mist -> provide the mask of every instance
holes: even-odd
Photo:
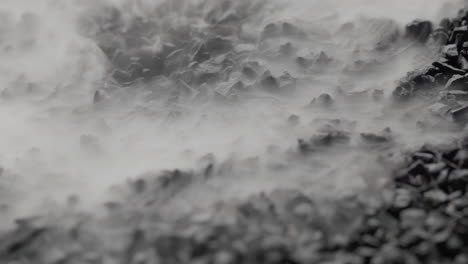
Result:
[[[401,77],[419,67],[428,66],[438,55],[437,47],[421,45],[401,38],[404,33],[404,26],[415,18],[428,19],[437,25],[441,18],[454,15],[452,6],[461,6],[461,2],[436,0],[392,1],[353,0],[349,1],[265,1],[238,1],[240,11],[243,5],[254,5],[240,34],[247,39],[260,35],[267,24],[278,21],[285,21],[297,25],[309,37],[268,41],[253,40],[254,45],[242,45],[250,58],[259,62],[260,68],[279,76],[286,71],[296,79],[295,92],[288,94],[272,94],[255,88],[232,103],[226,103],[215,96],[214,92],[232,83],[232,79],[201,85],[180,98],[176,103],[167,103],[176,84],[166,78],[156,78],[149,81],[132,83],[123,87],[112,82],[110,76],[114,66],[102,47],[134,48],[127,44],[120,45],[118,34],[101,31],[112,19],[113,12],[119,13],[119,30],[130,29],[135,18],[158,23],[157,29],[144,36],[146,42],[133,45],[146,50],[161,51],[166,41],[178,40],[174,34],[187,28],[202,28],[207,25],[200,16],[221,5],[216,1],[134,1],[118,0],[96,1],[3,0],[0,6],[0,121],[0,165],[3,169],[0,181],[13,215],[27,215],[41,209],[44,201],[62,201],[71,195],[77,195],[92,207],[107,200],[110,188],[142,175],[176,169],[191,171],[202,170],[208,161],[215,164],[217,177],[202,184],[195,184],[166,206],[184,212],[209,206],[217,202],[247,198],[251,195],[286,188],[298,189],[318,196],[339,197],[362,190],[377,192],[388,180],[389,169],[400,161],[402,154],[427,142],[444,143],[458,137],[463,129],[454,125],[440,126],[441,119],[425,110],[433,102],[422,99],[412,105],[395,106],[390,96]],[[345,131],[350,138],[349,143],[325,149],[316,155],[303,157],[298,152],[298,139],[307,140],[317,134],[330,130]],[[315,58],[323,51],[331,61],[319,69],[300,70],[291,60],[275,57],[279,46],[289,42],[294,45],[296,56]],[[362,140],[361,133],[383,134],[391,139],[387,144],[375,146]],[[330,107],[311,106],[310,102],[324,93],[331,94],[335,103]],[[394,39],[384,51],[374,51],[379,42]],[[368,100],[376,89],[384,92],[380,99]],[[351,30],[342,30],[346,23],[353,23]],[[102,101],[95,102],[97,90]],[[196,94],[207,91],[205,97]],[[288,119],[294,114],[298,119]]]

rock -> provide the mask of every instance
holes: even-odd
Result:
[[[231,99],[241,92],[247,91],[247,89],[243,82],[234,79],[229,81],[218,84],[218,85],[215,89],[216,92],[220,95],[227,98],[231,98]]]
[[[105,98],[104,92],[100,90],[96,90],[93,97],[93,104],[97,104],[105,100],[106,96]]]
[[[373,90],[372,94],[372,98],[377,101],[381,100],[384,96],[384,90],[376,89],[374,90]]]
[[[441,117],[448,117],[452,108],[452,107],[442,103],[436,103],[428,107],[428,110],[432,113]]]
[[[290,116],[289,116],[288,120],[288,124],[292,126],[296,126],[300,124],[300,117],[297,115],[292,115]]]
[[[163,74],[165,67],[164,59],[159,55],[147,50],[141,49],[135,49],[137,50],[132,50],[116,53],[112,59],[112,62],[115,69],[112,75],[115,80],[120,84],[127,85],[139,80],[143,80],[148,81],[157,76]]]
[[[441,27],[435,29],[433,33],[431,34],[431,38],[433,39],[435,43],[439,45],[443,45],[447,44],[448,41],[450,36],[447,30]]]
[[[444,19],[443,18],[439,24],[440,27],[446,31],[449,32],[452,30],[452,24],[450,20],[451,19],[445,18]]]
[[[465,73],[466,72],[458,68],[452,66],[446,63],[442,62],[434,62],[433,65],[434,66],[438,68],[443,72],[449,74],[455,74],[464,75]]]
[[[439,163],[434,163],[428,164],[427,163],[426,168],[428,172],[428,173],[432,174],[432,175],[440,173],[446,166],[447,165],[443,162],[437,162]]]
[[[261,78],[260,83],[260,87],[269,92],[277,93],[280,89],[280,85],[277,79],[272,75],[270,71],[266,71]]]
[[[295,78],[288,73],[290,72],[284,72],[279,78],[279,84],[281,92],[285,94],[290,94],[294,93],[296,89],[296,85],[297,81],[296,78]]]
[[[420,209],[409,208],[404,210],[400,213],[401,224],[403,228],[407,228],[416,227],[424,224],[424,222],[426,217],[426,213],[424,210]]]
[[[394,90],[392,94],[393,98],[401,102],[403,102],[409,100],[412,96],[413,92],[412,94],[413,89],[412,84],[408,82],[403,82],[405,83],[402,83]]]
[[[409,207],[411,205],[412,201],[412,197],[411,192],[405,189],[399,188],[395,190],[394,201],[393,199],[392,207],[398,210],[405,209]]]
[[[449,112],[455,122],[466,123],[468,120],[468,105],[466,105],[450,110],[450,112]]]
[[[433,153],[421,151],[419,152],[417,152],[412,155],[414,160],[419,160],[425,162],[429,162],[433,163],[436,158],[436,157]]]
[[[420,175],[424,176],[427,175],[428,172],[426,166],[420,161],[416,161],[410,165],[406,171],[406,173],[410,176],[416,176]]]
[[[458,62],[462,70],[467,71],[468,69],[468,55],[466,51],[462,51],[459,57],[458,58]],[[467,45],[468,47],[468,43],[465,42]],[[465,47],[465,44],[464,45]]]
[[[454,98],[458,101],[468,101],[468,93],[467,91],[455,90],[451,90],[447,92],[447,96],[453,97]]]
[[[334,102],[333,98],[329,94],[325,93],[323,94],[321,94],[318,98],[314,98],[310,104],[313,105],[317,105],[323,107],[329,107],[333,106]]]
[[[406,26],[406,35],[408,38],[416,40],[422,43],[426,42],[428,39],[433,29],[433,26],[432,22],[428,21],[420,20],[415,20]]]
[[[147,185],[147,183],[145,179],[137,179],[131,182],[131,183],[133,190],[135,193],[139,194],[143,193],[146,189]]]
[[[404,256],[399,248],[391,243],[388,243],[381,248],[379,253],[375,255],[372,261],[374,261],[371,263],[380,264],[388,264],[393,263],[391,264],[402,263],[406,263]]]
[[[298,149],[301,154],[308,154],[312,152],[313,152],[313,150],[309,144],[306,141],[302,139],[298,139]]]
[[[423,72],[423,76],[424,75],[435,77],[439,72],[440,74],[440,69],[436,68],[438,67],[432,66],[428,68]]]
[[[419,230],[412,228],[414,229],[410,229],[406,232],[402,233],[398,240],[398,243],[401,248],[408,250],[416,246],[423,241],[424,241],[424,237],[421,234],[421,230]]]
[[[341,32],[345,33],[351,31],[355,29],[355,26],[353,22],[349,22],[342,24],[339,30],[339,32]]]
[[[448,45],[447,45],[442,48],[442,52],[447,60],[448,60],[449,64],[453,65],[458,63],[459,54],[460,55],[455,44],[450,44]]]
[[[310,142],[311,146],[316,147],[327,147],[335,145],[340,145],[349,143],[350,139],[350,135],[346,132],[342,131],[333,131],[335,132],[331,132],[323,134],[315,135],[315,136],[311,138]]]
[[[218,36],[206,40],[205,42],[199,44],[198,48],[193,56],[193,60],[200,63],[210,59],[216,56],[226,53],[230,51],[234,48],[233,44],[231,40],[227,38]]]
[[[22,252],[33,246],[34,244],[38,242],[39,238],[43,236],[47,233],[48,229],[44,227],[39,228],[19,228],[14,232],[10,234],[11,237],[4,236],[2,243],[0,245],[0,254],[3,258],[8,257],[18,256]]]
[[[435,82],[435,78],[431,76],[427,75],[419,75],[415,77],[411,80],[415,83],[415,90],[419,89],[428,88],[432,88]]]
[[[435,80],[435,84],[438,86],[445,86],[450,77],[450,75],[442,73],[438,73],[434,76]]]
[[[379,135],[372,133],[361,133],[360,135],[362,140],[367,143],[372,144],[378,144],[387,143],[391,141],[391,136],[389,135]]]
[[[320,53],[316,59],[317,64],[320,65],[328,64],[334,60],[326,54],[326,53],[322,51],[321,53],[320,51]]]
[[[253,80],[257,78],[257,73],[252,67],[248,66],[244,66],[242,69],[242,74],[250,80]]]
[[[446,90],[458,90],[468,92],[468,79],[466,76],[457,74],[450,78],[446,84],[445,87]]]
[[[286,22],[285,21],[282,25],[282,32],[284,36],[291,37],[302,38],[306,37],[306,34],[296,26],[290,23]]]
[[[262,33],[262,38],[264,39],[277,37],[280,35],[281,31],[281,29],[276,24],[272,23],[271,23],[267,25],[266,25]]]
[[[300,67],[304,69],[309,68],[312,64],[313,66],[313,61],[311,59],[304,57],[297,57],[295,61],[296,61],[296,64]]]
[[[461,27],[457,27],[453,30],[451,35],[449,39],[449,43],[455,44],[459,53],[462,49],[462,46],[464,42],[468,41],[468,26],[459,26]]]
[[[289,42],[286,43],[281,45],[279,51],[281,55],[286,56],[293,56],[296,50],[293,45]]]
[[[437,206],[447,201],[448,197],[446,193],[445,193],[441,190],[431,190],[425,193],[424,194],[424,199],[428,202],[433,206]]]

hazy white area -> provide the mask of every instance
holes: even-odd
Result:
[[[196,169],[200,158],[211,152],[220,163],[230,158],[237,159],[259,157],[261,166],[252,171],[235,168],[229,177],[220,178],[187,194],[186,200],[204,202],[233,197],[243,197],[247,194],[278,188],[292,187],[314,192],[340,190],[351,191],[385,175],[390,165],[375,162],[380,156],[398,155],[400,151],[417,147],[427,142],[436,143],[448,142],[456,136],[457,131],[443,125],[425,112],[424,102],[414,104],[412,109],[395,109],[388,98],[398,79],[411,70],[433,60],[431,52],[421,47],[397,47],[394,56],[379,62],[381,69],[375,73],[350,77],[342,75],[343,62],[333,70],[311,76],[309,81],[302,83],[294,96],[273,98],[259,95],[232,106],[221,106],[217,104],[188,102],[177,109],[185,115],[175,121],[167,116],[173,109],[167,109],[164,104],[145,100],[145,95],[138,88],[101,109],[92,105],[93,92],[102,86],[110,64],[92,39],[85,37],[77,23],[97,4],[105,1],[0,0],[0,10],[0,164],[5,170],[2,177],[4,191],[0,192],[6,202],[14,200],[20,213],[26,213],[37,206],[46,197],[61,199],[71,194],[80,194],[86,201],[98,202],[103,199],[109,186],[122,183],[127,179],[147,172],[168,169]],[[451,0],[376,1],[372,0],[292,0],[277,1],[281,8],[273,8],[263,14],[263,24],[249,30],[259,32],[268,21],[285,19],[296,22],[317,33],[308,43],[302,43],[305,50],[322,51],[345,62],[350,61],[353,49],[374,43],[390,31],[400,28],[415,18],[431,19],[437,23],[441,17],[453,15],[461,3]],[[337,118],[356,123],[350,129],[354,135],[349,147],[338,148],[307,161],[285,159],[289,151],[295,151],[297,138],[309,139],[323,124],[316,120],[323,118]],[[332,111],[304,108],[314,97],[324,92],[334,95],[337,85],[348,91],[361,91],[367,89],[381,89],[385,91],[385,100],[378,102],[367,100],[348,101],[340,98]],[[395,146],[382,150],[371,150],[360,142],[358,135],[362,132],[379,132],[390,126],[395,136]],[[130,17],[137,15],[148,16],[148,5],[155,5],[156,1],[108,0]],[[357,30],[351,35],[338,32],[340,27],[345,22],[357,22]],[[287,119],[292,114],[300,115],[301,123],[294,127],[288,126]],[[271,64],[272,71],[282,72],[291,66],[279,63]],[[96,145],[83,144],[87,134],[96,140]],[[277,145],[279,154],[266,154],[271,145]],[[416,123],[425,120],[430,128],[422,129]],[[280,171],[271,168],[270,164],[281,164],[285,167]],[[392,19],[395,24],[373,19]]]

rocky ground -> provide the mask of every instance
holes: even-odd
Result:
[[[0,263],[88,264],[214,263],[350,263],[468,263],[468,145],[463,129],[468,119],[468,12],[462,9],[457,17],[444,19],[437,24],[424,20],[416,20],[402,29],[393,20],[364,18],[354,23],[334,23],[334,17],[321,17],[321,25],[331,25],[325,30],[300,21],[277,19],[265,23],[271,8],[265,1],[210,2],[202,1],[188,6],[182,1],[166,1],[156,9],[158,19],[128,18],[120,11],[104,5],[94,10],[83,10],[89,15],[79,21],[85,35],[96,42],[107,65],[106,75],[92,92],[90,107],[73,109],[73,115],[77,120],[91,113],[104,117],[98,133],[79,135],[80,150],[108,167],[101,157],[113,149],[107,149],[103,135],[109,135],[112,125],[107,113],[128,107],[128,101],[144,101],[137,110],[148,116],[161,116],[164,121],[156,130],[189,119],[201,106],[212,109],[237,125],[238,110],[256,114],[249,102],[255,98],[255,107],[273,104],[282,108],[274,112],[275,124],[270,126],[270,116],[243,117],[266,133],[253,136],[255,141],[236,139],[232,145],[221,146],[234,151],[268,137],[267,143],[254,145],[262,154],[217,156],[217,148],[210,153],[208,143],[201,152],[184,147],[173,146],[195,161],[193,168],[173,169],[139,174],[111,188],[105,202],[92,209],[82,204],[80,194],[69,196],[66,202],[52,202],[40,213],[14,220],[14,225],[0,229]],[[205,133],[203,120],[213,125],[213,114],[204,114],[190,134]],[[388,99],[384,88],[395,78],[400,80]],[[3,98],[18,98],[18,90],[3,89]],[[2,212],[10,216],[15,206],[3,201]],[[335,42],[330,28],[347,42]],[[413,71],[404,76],[396,69],[410,67]],[[11,177],[17,171],[1,170],[2,177]],[[310,91],[304,88],[312,85],[325,87],[320,91]],[[26,24],[34,24],[34,16],[22,18]],[[29,84],[21,96],[36,91]],[[28,155],[41,155],[41,149],[32,149]],[[183,8],[185,16],[182,21],[175,17]],[[15,200],[15,189],[4,201]],[[50,97],[60,96],[62,92],[59,88]],[[309,102],[296,107],[303,97]],[[133,112],[122,112],[121,116],[132,116]],[[357,39],[365,33],[366,39]]]

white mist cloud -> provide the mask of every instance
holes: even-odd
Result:
[[[118,0],[96,1],[3,0],[0,4],[0,20],[7,21],[0,24],[0,91],[5,95],[0,104],[0,165],[19,176],[17,185],[10,188],[23,194],[26,211],[45,196],[60,197],[76,192],[91,200],[100,200],[110,185],[122,183],[125,179],[149,171],[178,168],[187,169],[196,167],[197,159],[211,152],[221,161],[229,158],[233,153],[240,158],[262,156],[261,168],[250,174],[234,172],[229,180],[217,179],[214,184],[216,191],[208,192],[206,186],[190,194],[194,196],[206,191],[208,200],[239,196],[280,187],[308,188],[315,191],[326,185],[333,189],[343,190],[352,185],[362,186],[362,180],[354,180],[364,173],[374,174],[384,173],[380,165],[369,166],[375,159],[375,152],[368,152],[355,138],[351,148],[338,149],[322,156],[312,163],[291,162],[292,165],[265,154],[269,146],[276,145],[284,152],[294,147],[297,138],[308,138],[322,126],[315,120],[319,118],[338,118],[357,122],[354,137],[360,132],[377,132],[390,125],[397,135],[398,146],[415,147],[427,141],[444,141],[452,136],[450,131],[418,131],[415,122],[424,115],[419,113],[405,119],[404,109],[396,111],[386,104],[366,101],[344,104],[333,111],[325,111],[302,108],[314,97],[325,91],[332,94],[337,85],[344,85],[346,90],[383,89],[389,93],[400,76],[421,63],[419,50],[406,51],[404,59],[396,58],[382,63],[385,70],[374,75],[349,78],[339,71],[313,74],[311,81],[301,86],[297,95],[289,98],[275,98],[257,97],[232,107],[221,107],[215,104],[190,103],[178,107],[185,116],[175,122],[167,117],[171,109],[155,102],[147,103],[141,96],[139,87],[132,87],[122,103],[117,97],[108,109],[97,109],[91,104],[94,91],[102,87],[109,68],[109,63],[95,41],[83,32],[83,19],[101,15],[99,7],[112,5],[122,12],[124,20],[137,16],[147,17],[163,1],[143,1]],[[299,21],[307,27],[319,28],[329,35],[331,40],[316,39],[302,44],[314,53],[322,49],[350,64],[356,44],[365,45],[376,36],[367,36],[366,30],[359,31],[362,37],[357,40],[335,33],[342,22],[359,21],[360,17],[394,19],[400,26],[417,17],[436,20],[442,16],[452,15],[457,8],[446,8],[455,4],[451,1],[420,0],[408,1],[397,0],[391,1],[352,0],[347,1],[309,1],[291,0],[286,8],[264,13],[265,19],[252,31],[260,31],[266,22],[281,19]],[[267,169],[267,164],[277,159],[287,168],[279,174]],[[302,124],[294,128],[287,126],[286,121],[290,114],[300,114]],[[278,63],[269,67],[280,72],[291,66]],[[169,0],[177,14],[185,14],[177,9],[178,1]],[[220,3],[208,1],[207,7]]]

